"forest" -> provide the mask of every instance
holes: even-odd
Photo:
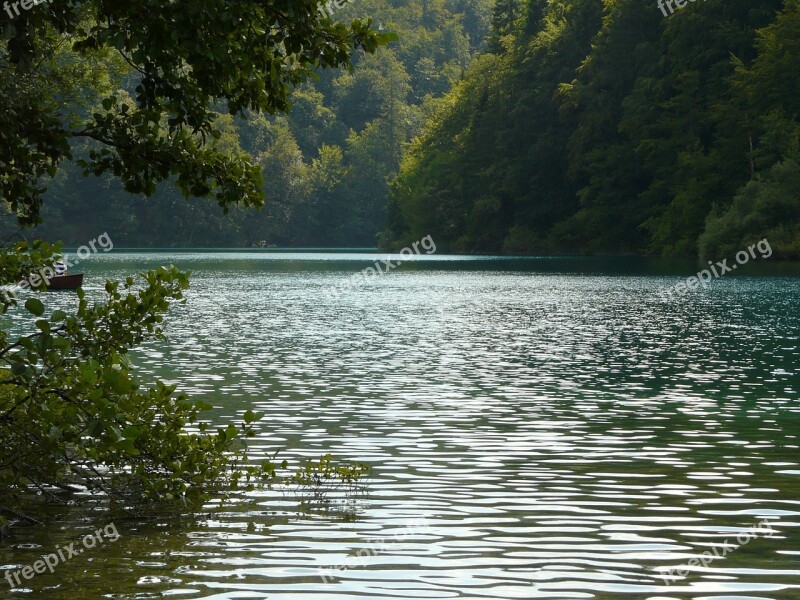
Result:
[[[376,247],[378,233],[384,228],[389,182],[396,176],[406,144],[419,133],[435,101],[463,77],[474,53],[486,45],[493,5],[491,0],[424,0],[400,3],[390,0],[357,0],[331,12],[334,22],[349,23],[355,18],[371,19],[374,30],[396,34],[398,40],[374,54],[362,51],[353,55],[353,69],[319,69],[316,78],[299,84],[292,93],[290,114],[230,116],[219,104],[215,127],[223,133],[214,146],[234,156],[248,156],[261,169],[266,203],[262,210],[235,205],[226,214],[212,202],[185,199],[170,180],[163,183],[149,196],[129,193],[111,173],[85,177],[77,161],[98,145],[95,140],[86,140],[72,162],[63,162],[48,189],[35,235],[77,246],[107,230],[118,247],[249,247],[254,245],[292,247]],[[131,96],[139,78],[112,56],[104,66],[112,87],[117,84],[123,96]],[[15,232],[12,222],[3,229],[8,236]]]
[[[85,178],[78,159],[97,145],[87,139],[73,162],[63,162],[49,185],[37,235],[77,246],[107,230],[119,247],[380,247],[397,249],[430,234],[445,252],[473,254],[574,254],[704,256],[728,255],[758,239],[769,238],[778,258],[800,259],[800,97],[796,75],[800,58],[800,3],[796,0],[704,0],[666,14],[655,0],[356,0],[333,12],[332,19],[372,18],[374,28],[398,36],[389,46],[353,55],[353,69],[323,70],[293,90],[289,114],[232,116],[220,107],[214,126],[223,133],[214,146],[234,156],[252,156],[261,174],[266,203],[261,211],[234,205],[225,213],[212,203],[185,199],[169,180],[147,194],[132,195],[109,173]],[[105,71],[122,94],[130,95],[138,80],[110,58]],[[7,237],[16,233],[11,223],[2,228]]]
[[[730,254],[761,238],[769,238],[778,257],[800,259],[800,97],[797,74],[800,61],[800,3],[793,1],[708,0],[689,4],[665,18],[655,0],[530,0],[523,4],[500,0],[496,14],[514,15],[499,26],[499,43],[475,58],[462,81],[437,105],[403,159],[399,175],[392,183],[384,245],[395,246],[428,233],[451,252],[526,254],[621,254],[710,257]]]

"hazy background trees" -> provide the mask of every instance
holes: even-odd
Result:
[[[492,0],[423,0],[398,3],[390,0],[358,0],[335,12],[333,20],[347,24],[354,18],[372,18],[375,29],[397,32],[401,39],[373,54],[361,52],[353,56],[354,70],[324,71],[292,92],[290,115],[262,116],[244,120],[220,114],[216,124],[225,134],[217,143],[229,153],[247,152],[256,158],[262,170],[267,203],[261,212],[233,207],[226,216],[213,204],[185,200],[170,182],[164,183],[152,197],[132,197],[108,176],[84,178],[79,167],[65,163],[51,184],[43,207],[46,218],[36,235],[62,240],[67,244],[81,244],[101,232],[109,231],[118,247],[249,246],[263,242],[269,245],[366,247],[377,245],[377,234],[384,228],[389,181],[397,174],[405,146],[419,131],[435,98],[443,95],[460,79],[474,52],[484,46],[493,8]],[[133,77],[124,84],[131,89],[137,84]]]

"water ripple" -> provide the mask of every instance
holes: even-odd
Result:
[[[367,498],[358,498],[356,519],[299,512],[297,498],[274,489],[254,495],[255,501],[187,529],[131,525],[117,544],[91,564],[107,582],[92,584],[108,598],[281,599],[547,599],[754,600],[800,598],[798,408],[799,279],[784,277],[730,277],[677,302],[661,300],[658,292],[676,279],[663,274],[588,272],[582,262],[420,260],[328,302],[323,290],[370,264],[364,257],[229,255],[178,255],[174,260],[195,273],[188,303],[176,309],[168,322],[169,343],[147,346],[136,355],[145,379],[158,375],[218,405],[217,418],[237,417],[250,408],[266,412],[251,450],[259,458],[279,451],[292,463],[328,452],[374,465]],[[97,274],[121,274],[167,257],[125,254],[93,264]],[[737,537],[767,518],[775,534],[737,542]],[[714,548],[730,550],[707,565],[689,562]],[[658,575],[662,569],[684,569],[670,586]]]

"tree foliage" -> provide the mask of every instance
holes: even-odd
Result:
[[[185,196],[214,196],[221,207],[242,209],[263,204],[262,169],[298,148],[289,131],[264,122],[262,115],[287,111],[292,90],[326,67],[349,67],[354,52],[371,53],[393,36],[372,32],[369,21],[354,20],[347,26],[323,18],[311,0],[166,2],[147,0],[125,2],[54,0],[22,12],[4,27],[0,43],[0,191],[6,214],[25,227],[53,217],[69,208],[42,204],[47,187],[69,179],[77,168],[99,177],[93,180],[99,194],[116,183],[127,193],[153,195],[161,184],[171,183]],[[188,275],[167,267],[119,283],[107,281],[105,302],[90,303],[81,290],[74,313],[48,310],[36,292],[1,294],[0,310],[28,313],[21,336],[0,329],[0,495],[5,503],[22,505],[32,492],[56,501],[79,489],[96,493],[124,508],[167,502],[196,508],[210,493],[274,479],[276,465],[240,463],[244,440],[260,415],[247,411],[242,425],[226,425],[213,432],[200,416],[208,407],[161,383],[148,387],[138,380],[128,352],[138,344],[161,336],[164,314],[173,303],[182,301]],[[0,248],[0,285],[9,286],[57,260],[59,247],[36,240]],[[233,124],[233,117],[254,117],[250,148],[243,148]],[[283,135],[285,143],[269,157],[251,157],[263,139],[277,144]],[[335,477],[358,477],[365,467],[340,466],[325,462]],[[109,207],[123,215],[119,225],[126,228],[126,203],[116,196]]]
[[[4,441],[0,459],[0,485],[4,499],[14,498],[21,502],[32,489],[56,501],[65,492],[83,489],[104,493],[105,497],[126,508],[144,503],[177,500],[195,505],[212,489],[231,484],[243,476],[268,477],[274,474],[273,464],[239,471],[230,469],[232,442],[250,428],[245,424],[220,429],[215,435],[206,435],[207,424],[199,421],[201,412],[211,407],[174,393],[176,388],[159,383],[147,390],[137,381],[127,352],[146,339],[161,336],[163,316],[172,302],[180,301],[189,282],[185,274],[165,268],[144,275],[138,290],[133,279],[106,285],[107,302],[90,305],[81,289],[75,315],[56,310],[46,316],[44,304],[34,295],[26,300],[24,308],[31,316],[36,331],[10,343],[4,331],[0,339],[2,365],[0,387],[0,433]]]
[[[430,114],[402,166],[391,195],[385,244],[396,246],[430,233],[451,250],[472,252],[649,253],[673,255],[720,254],[746,239],[774,238],[778,255],[796,256],[798,244],[798,198],[794,187],[800,119],[797,64],[800,57],[797,0],[771,0],[754,5],[746,0],[713,0],[692,4],[665,20],[655,2],[574,0],[527,0],[504,44],[473,62],[462,86],[455,87]]]
[[[337,36],[355,19],[366,24],[371,16],[379,30],[398,32],[399,40],[372,55],[351,31],[350,40],[359,47],[351,56],[355,69],[322,69],[322,63],[302,69],[290,56],[280,63],[295,77],[309,69],[312,76],[300,85],[274,86],[271,106],[276,112],[259,114],[246,106],[245,119],[228,115],[228,99],[217,97],[204,114],[218,132],[205,136],[203,169],[192,169],[172,159],[168,165],[186,175],[148,166],[154,177],[115,177],[113,159],[95,155],[99,142],[87,136],[69,138],[74,160],[62,163],[44,198],[42,233],[77,245],[106,230],[120,246],[248,246],[262,242],[284,246],[375,246],[376,234],[384,227],[388,180],[396,175],[404,146],[418,130],[432,98],[442,96],[457,81],[488,33],[492,0],[435,0],[399,3],[388,0],[358,0],[333,13],[331,27]],[[82,101],[88,114],[117,114],[121,105],[134,106],[143,75],[132,69],[117,50],[95,55],[107,81],[104,93]],[[314,168],[324,148],[338,148],[342,156],[342,173],[334,185],[318,188]],[[230,210],[225,215],[213,205],[183,202],[181,191],[171,183],[176,180],[185,190],[203,192],[207,187]],[[199,154],[204,134],[184,125],[185,139],[174,139],[186,161]],[[240,13],[239,5],[215,4],[206,9],[209,29],[220,10],[224,20]],[[241,62],[252,61],[252,52],[266,52],[269,68],[278,61],[269,53],[282,52],[280,43],[272,42],[277,48],[241,47]],[[195,33],[180,41],[183,52],[192,55],[207,45],[206,36]],[[255,212],[226,200],[240,194],[258,204],[256,191],[267,199],[263,210]],[[208,39],[241,37],[236,24],[224,25]],[[85,161],[94,173],[99,165],[110,169],[98,177],[84,178],[78,161]],[[263,160],[291,147],[300,149],[276,164]],[[147,162],[163,148],[161,142],[135,150],[148,153]],[[169,118],[162,118],[159,140],[171,139]],[[232,179],[215,181],[217,171],[232,173]],[[100,104],[107,95],[115,98],[109,111]],[[249,82],[248,64],[242,64],[240,76]],[[225,139],[222,149],[212,136],[222,134]],[[140,196],[132,203],[125,188]],[[74,131],[85,129],[79,121]],[[289,115],[281,111],[290,105]]]
[[[25,224],[36,223],[43,193],[42,176],[53,175],[60,162],[72,158],[72,145],[83,138],[94,142],[80,162],[83,169],[96,175],[112,173],[130,193],[154,194],[158,182],[172,180],[186,196],[214,195],[221,206],[259,206],[262,202],[260,170],[243,156],[219,151],[208,140],[220,135],[214,125],[218,103],[234,116],[248,111],[273,113],[288,110],[290,91],[320,68],[346,66],[354,49],[372,51],[389,38],[370,31],[369,22],[354,20],[349,27],[323,19],[314,0],[294,0],[185,3],[138,0],[127,2],[57,0],[21,13],[4,30],[0,51],[3,91],[0,160],[8,170],[0,180],[0,193]],[[129,67],[130,93],[108,87],[89,95],[100,104],[64,103],[61,94],[76,98],[87,86],[88,73],[105,57],[122,59]],[[76,77],[59,74],[63,61],[75,65]]]

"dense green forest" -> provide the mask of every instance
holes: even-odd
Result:
[[[397,246],[430,233],[441,247],[457,252],[658,254],[707,256],[729,254],[767,236],[780,257],[800,258],[800,1],[707,0],[689,4],[666,18],[655,0],[499,0],[493,21],[495,36],[487,51],[475,58],[462,81],[428,114],[424,127],[403,160],[399,177],[392,183],[385,246]]]
[[[214,145],[233,156],[251,154],[262,171],[267,203],[262,211],[234,205],[226,215],[211,203],[184,199],[171,183],[163,183],[151,197],[131,196],[113,176],[85,177],[76,163],[63,163],[49,187],[37,235],[77,246],[107,230],[118,246],[186,246],[400,247],[430,234],[444,251],[475,253],[579,253],[691,255],[723,255],[768,236],[779,257],[800,258],[800,74],[800,3],[796,0],[709,0],[693,3],[665,17],[655,0],[356,0],[333,12],[334,20],[370,17],[376,29],[397,32],[399,40],[374,54],[357,54],[353,70],[325,71],[292,92],[290,115],[232,117],[220,108],[217,126],[224,134]],[[109,80],[117,74],[121,93],[130,95],[138,79],[109,59]],[[95,145],[88,139],[81,152],[88,153]]]
[[[406,144],[418,133],[434,102],[462,78],[473,54],[487,43],[493,0],[357,0],[333,12],[333,21],[348,23],[355,18],[372,18],[374,29],[398,33],[399,40],[373,54],[363,52],[354,56],[354,70],[321,70],[317,79],[303,84],[292,93],[290,115],[231,117],[221,107],[216,126],[224,132],[215,145],[235,155],[244,152],[254,156],[262,169],[267,202],[263,210],[235,206],[225,215],[214,203],[185,199],[172,183],[163,183],[152,197],[131,196],[112,175],[85,178],[76,163],[63,163],[49,189],[42,210],[43,223],[34,234],[78,246],[107,230],[118,247],[249,246],[253,245],[375,247],[377,234],[384,228],[389,181],[396,175]],[[108,65],[122,73],[119,86],[129,96],[139,80],[124,71],[124,65]],[[96,145],[87,140],[84,154]]]

